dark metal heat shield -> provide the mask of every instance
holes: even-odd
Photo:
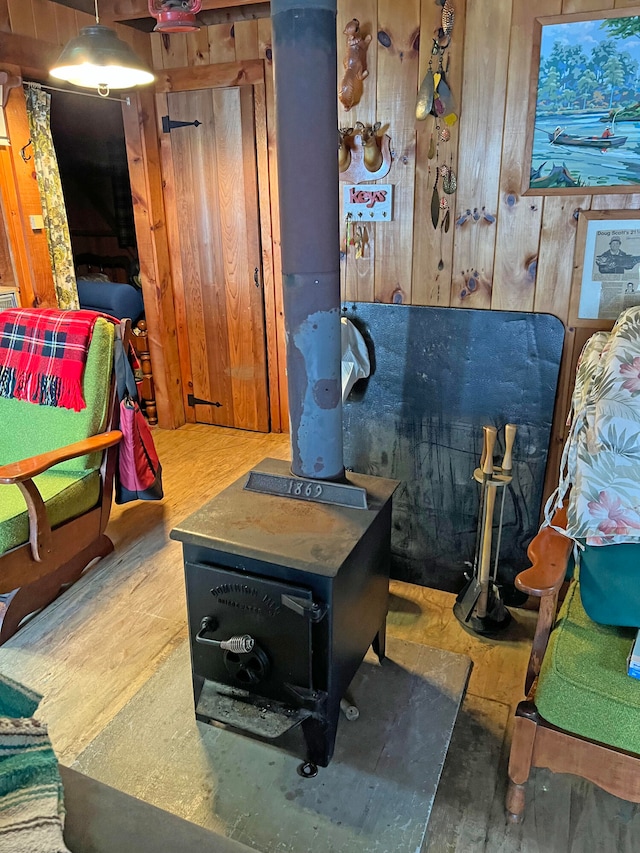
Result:
[[[482,425],[491,423],[501,430],[508,421],[519,425],[514,451],[514,476],[506,496],[499,578],[508,583],[528,563],[525,550],[538,528],[564,328],[555,316],[539,314],[349,302],[343,309],[365,337],[372,359],[372,376],[356,385],[343,409],[346,466],[354,471],[401,480],[393,502],[392,552],[392,576],[410,582],[457,591],[473,557],[480,490],[471,477],[482,453]],[[495,462],[501,461],[503,435],[500,431]]]

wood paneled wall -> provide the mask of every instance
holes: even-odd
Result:
[[[441,8],[434,0],[338,0],[338,74],[340,79],[345,48],[344,25],[353,17],[360,19],[362,31],[373,35],[368,51],[368,73],[361,102],[348,113],[339,105],[339,125],[380,121],[391,138],[395,162],[385,181],[394,185],[394,222],[369,226],[364,257],[357,260],[352,246],[342,257],[343,297],[356,300],[553,313],[567,324],[578,210],[638,208],[640,194],[534,197],[521,195],[534,24],[535,16],[630,7],[630,0],[540,0],[533,3],[509,0],[454,0],[455,22],[448,76],[458,103],[460,119],[451,129],[451,140],[440,147],[440,157],[457,171],[458,191],[451,199],[452,226],[447,233],[432,226],[429,212],[435,161],[427,159],[435,121],[415,122],[415,94],[428,65],[434,32],[439,24]],[[271,198],[276,267],[278,240],[275,146],[270,66],[270,21],[266,19],[204,28],[194,35],[151,36],[153,58],[156,69],[262,57],[267,66]],[[588,332],[568,328],[551,454],[550,477],[555,477],[575,362]],[[496,221],[470,219],[456,225],[467,210],[484,208]],[[284,425],[286,421],[284,366],[284,335],[279,340]],[[301,134],[313,128],[313,108],[310,104],[309,125]],[[277,319],[281,324],[281,304],[276,305]],[[469,291],[470,278],[477,286]]]
[[[25,51],[29,44],[29,39],[34,39],[45,43],[62,46],[79,32],[80,28],[95,24],[95,16],[59,4],[50,0],[0,0],[0,32],[5,32],[24,37]],[[114,26],[120,38],[129,43],[140,56],[150,61],[150,43],[147,35],[128,26],[117,24],[113,25],[99,3],[101,14],[100,23]],[[0,60],[4,60],[19,64],[16,57],[9,59],[5,56],[0,56]]]
[[[356,260],[353,248],[342,258],[343,296],[356,300],[553,313],[567,323],[578,210],[638,208],[640,195],[523,196],[521,192],[534,16],[631,7],[632,0],[477,0],[454,0],[456,19],[450,53],[449,78],[458,102],[460,119],[452,128],[451,141],[441,148],[441,155],[451,160],[458,176],[458,192],[451,200],[452,225],[448,233],[432,227],[429,211],[434,163],[428,156],[433,119],[416,124],[414,113],[416,91],[428,65],[433,34],[438,25],[441,9],[435,0],[338,0],[338,76],[345,50],[344,24],[354,16],[373,37],[368,52],[369,73],[361,102],[347,114],[339,104],[339,125],[380,121],[391,137],[394,162],[386,181],[395,186],[394,222],[370,226],[364,257]],[[279,282],[279,232],[271,60],[271,32],[269,18],[210,26],[192,35],[148,36],[122,25],[117,30],[143,56],[149,48],[156,70],[259,58],[265,61],[269,152],[268,165],[272,224],[274,279]],[[0,0],[0,29],[24,36],[27,47],[33,39],[61,44],[91,17],[45,0]],[[573,367],[587,332],[569,328],[553,438],[556,451],[562,441]],[[280,293],[276,287],[275,301],[267,308],[280,331],[275,359],[280,380],[282,424],[287,424],[284,342]],[[466,210],[484,209],[496,219],[491,223],[483,219],[456,224]],[[308,127],[300,130],[301,139],[314,128],[311,104]],[[477,284],[473,293],[467,288],[470,278]]]

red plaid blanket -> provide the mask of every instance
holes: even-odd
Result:
[[[86,407],[82,394],[82,377],[94,323],[99,314],[87,310],[65,311],[54,309],[9,309],[0,313],[0,396],[19,399],[45,405],[62,407],[78,411]]]

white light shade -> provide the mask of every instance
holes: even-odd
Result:
[[[60,66],[51,70],[51,76],[80,87],[89,88],[96,88],[104,86],[110,89],[127,89],[152,82],[154,78],[150,72],[142,70],[116,66],[104,66],[85,63],[81,65]]]
[[[101,92],[113,89],[127,89],[150,83],[154,80],[154,75],[136,55],[127,43],[121,41],[113,29],[97,24],[82,29],[77,37],[70,40],[63,50],[56,64],[50,71],[51,76],[80,87],[97,89]]]

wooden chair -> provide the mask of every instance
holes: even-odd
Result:
[[[81,576],[91,562],[112,552],[113,544],[104,533],[111,509],[117,446],[123,434],[118,430],[119,410],[113,364],[114,328],[127,348],[130,335],[130,321],[122,321],[119,327],[101,318],[96,321],[83,376],[83,395],[88,407],[80,413],[18,400],[0,398],[0,418],[2,425],[0,442],[0,480],[0,645],[16,632],[26,617],[42,609]],[[71,440],[67,446],[59,446],[61,435]],[[25,455],[25,448],[34,455],[14,461],[6,461]]]
[[[150,425],[156,425],[158,421],[156,400],[151,357],[148,340],[148,328],[144,313],[144,305],[141,292],[128,284],[133,259],[123,256],[116,257],[102,256],[90,253],[75,255],[75,261],[81,307],[106,313],[114,317],[131,316],[134,327],[131,340],[140,364],[140,371],[137,377],[140,405]],[[97,272],[108,276],[109,282],[103,283],[83,280],[83,276]],[[135,298],[140,302],[135,317],[131,312],[135,307]]]
[[[582,659],[578,664],[578,673],[583,666],[587,680],[602,662],[608,685],[614,678],[617,688],[615,700],[618,704],[625,691],[631,698],[622,718],[630,731],[640,731],[640,684],[626,675],[626,654],[636,632],[592,623],[583,611],[579,595],[579,579],[572,581],[557,621],[556,614],[559,593],[564,583],[573,541],[551,528],[543,528],[527,550],[533,566],[517,575],[516,585],[520,590],[540,599],[539,615],[525,682],[526,699],[517,706],[508,772],[509,783],[506,801],[507,818],[518,824],[523,818],[525,803],[525,788],[532,767],[542,767],[558,773],[568,773],[583,777],[612,794],[635,803],[640,802],[640,748],[630,751],[620,747],[625,737],[616,721],[621,718],[620,711],[612,695],[609,718],[607,718],[606,696],[596,695],[597,675],[586,686],[601,705],[603,714],[590,713],[590,696],[584,701],[580,686],[567,685],[563,701],[565,709],[554,710],[554,723],[544,718],[540,711],[543,688],[549,691],[549,682],[552,677],[550,659],[553,654],[553,667],[557,669],[557,657],[570,646],[558,645],[556,632],[577,631]],[[581,714],[580,733],[563,727],[564,713],[575,723],[575,717]],[[554,517],[554,526],[566,526],[566,513],[563,508]],[[548,694],[545,699],[547,707],[555,707]],[[587,735],[599,733],[597,738]],[[553,716],[545,709],[547,717]]]

